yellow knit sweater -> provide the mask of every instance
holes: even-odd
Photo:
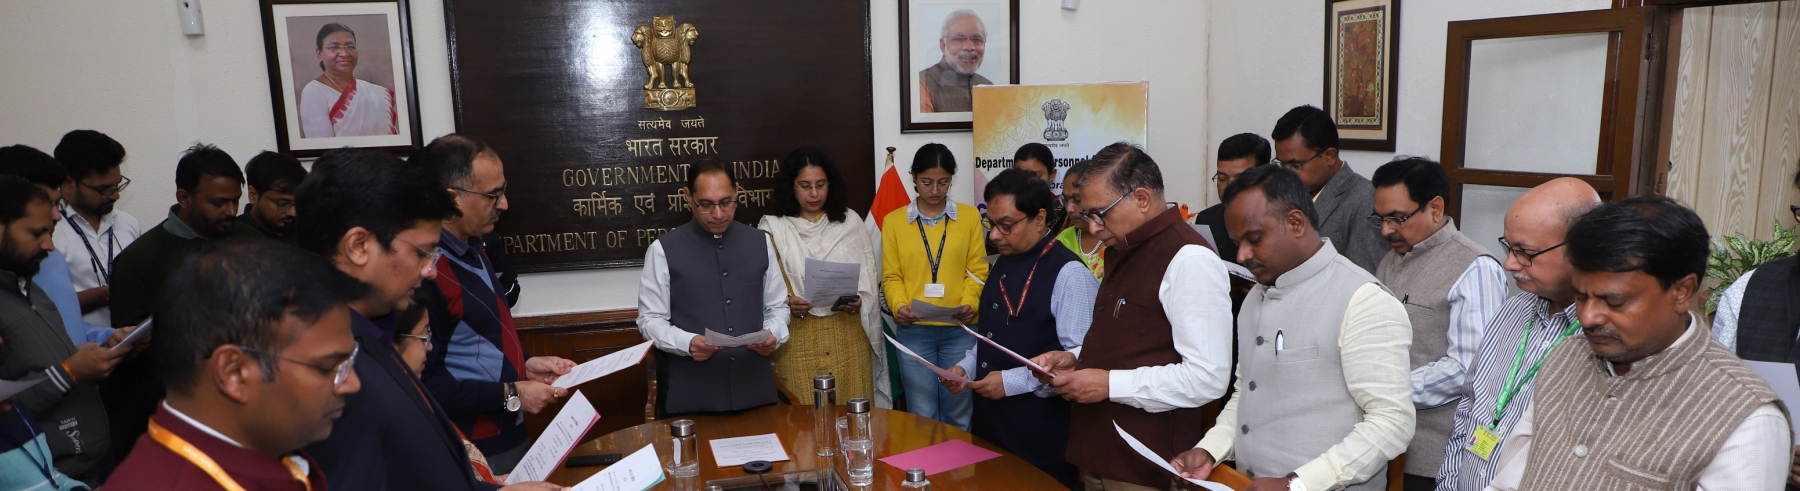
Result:
[[[935,225],[925,227],[925,237],[922,241],[918,225],[908,221],[908,208],[895,209],[882,219],[882,289],[890,310],[896,312],[902,306],[911,304],[915,299],[938,306],[954,308],[963,305],[977,308],[989,266],[985,260],[985,232],[980,222],[980,212],[974,206],[952,202],[957,208],[957,219],[946,218]],[[923,294],[927,284],[932,282],[932,270],[925,242],[930,241],[931,254],[936,255],[941,236],[944,242],[937,282],[946,285],[944,298],[925,298]],[[934,322],[922,322],[918,325],[954,325]]]

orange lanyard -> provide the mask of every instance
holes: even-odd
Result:
[[[165,429],[153,420],[150,420],[147,433],[157,442],[192,463],[210,476],[227,491],[246,491],[238,484],[212,459],[188,442]],[[310,479],[290,459],[282,458],[281,461],[293,477],[304,485],[306,490],[311,491]]]

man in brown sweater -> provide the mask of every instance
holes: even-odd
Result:
[[[1087,490],[1170,489],[1173,476],[1131,450],[1114,429],[1114,422],[1166,460],[1194,446],[1210,423],[1199,408],[1224,396],[1231,368],[1232,318],[1227,275],[1222,261],[1164,199],[1160,169],[1141,148],[1118,142],[1096,153],[1093,159],[1071,168],[1076,202],[1068,211],[1081,213],[1088,229],[1106,243],[1106,276],[1097,295],[1091,326],[1080,348],[1042,354],[1033,360],[1057,373],[1050,381],[1059,395],[1073,402],[1067,460],[1082,469]]]

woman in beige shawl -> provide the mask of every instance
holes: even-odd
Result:
[[[877,274],[871,237],[857,212],[847,209],[848,188],[837,166],[818,149],[807,148],[794,151],[782,163],[773,193],[779,215],[765,215],[757,226],[772,236],[789,289],[789,306],[794,317],[790,324],[791,338],[773,357],[782,386],[803,399],[810,400],[813,376],[831,374],[837,378],[838,401],[856,397],[870,397],[879,407],[892,407],[877,292]],[[808,259],[860,265],[855,299],[845,302],[808,303],[805,281]]]

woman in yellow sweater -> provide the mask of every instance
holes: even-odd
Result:
[[[918,198],[906,208],[895,210],[882,219],[882,290],[889,308],[900,325],[895,336],[906,347],[939,367],[949,367],[960,361],[976,340],[958,325],[974,323],[982,287],[988,272],[980,213],[974,206],[950,201],[947,196],[956,168],[955,157],[945,145],[931,142],[918,149],[910,168]],[[968,430],[972,407],[970,393],[952,394],[941,386],[935,374],[912,358],[901,356],[900,369],[908,412],[928,417]],[[953,311],[947,318],[914,311],[915,302]]]

